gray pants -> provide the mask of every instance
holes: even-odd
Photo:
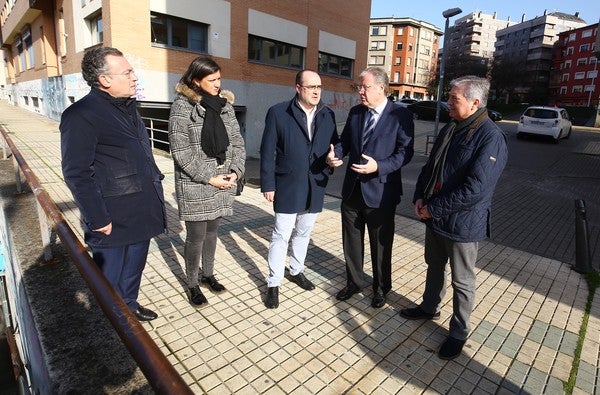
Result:
[[[425,260],[428,266],[427,271],[426,284],[421,307],[424,311],[431,314],[437,312],[441,301],[444,297],[446,292],[446,263],[450,262],[453,293],[453,314],[449,327],[449,336],[461,340],[466,340],[471,329],[470,316],[475,302],[476,278],[474,270],[478,251],[478,242],[457,242],[437,234],[427,226],[425,240]]]
[[[184,255],[188,287],[191,288],[198,285],[198,278],[199,274],[203,276],[208,277],[213,275],[215,253],[216,249],[217,234],[220,218],[207,221],[186,221],[185,224],[187,233],[184,250]],[[200,270],[200,259],[202,259],[202,267]]]

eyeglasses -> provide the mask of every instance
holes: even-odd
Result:
[[[135,75],[135,71],[132,69],[133,70],[128,70],[122,73],[114,74],[104,74],[102,75],[109,76],[123,76],[127,78],[128,79],[132,79],[133,75]]]
[[[303,88],[309,91],[318,91],[322,90],[322,85],[313,85],[305,86],[299,85]]]
[[[355,91],[359,92],[363,90],[366,91],[373,87],[375,85],[354,85],[353,88]]]

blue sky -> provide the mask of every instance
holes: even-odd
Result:
[[[467,13],[478,11],[488,14],[496,12],[498,19],[506,20],[510,16],[511,21],[520,22],[523,13],[526,20],[543,15],[545,8],[548,13],[556,11],[572,14],[579,11],[579,16],[591,25],[598,22],[600,15],[600,3],[596,0],[546,0],[542,1],[522,0],[495,1],[489,0],[400,0],[371,0],[371,17],[407,17],[428,22],[443,30],[446,22],[441,13],[446,9],[458,7],[462,9],[463,13],[451,18],[450,27],[454,20]]]

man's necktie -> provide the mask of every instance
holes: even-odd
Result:
[[[367,114],[365,125],[362,137],[362,147],[364,148],[372,136],[375,125],[375,110],[371,109],[370,108]]]

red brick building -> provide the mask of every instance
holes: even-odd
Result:
[[[598,23],[580,28],[560,33],[559,37],[554,46],[554,64],[550,90],[551,99],[558,105],[569,106],[579,106],[586,107],[599,105],[600,92],[598,75],[599,71],[597,54],[600,49],[596,48],[598,33]]]

